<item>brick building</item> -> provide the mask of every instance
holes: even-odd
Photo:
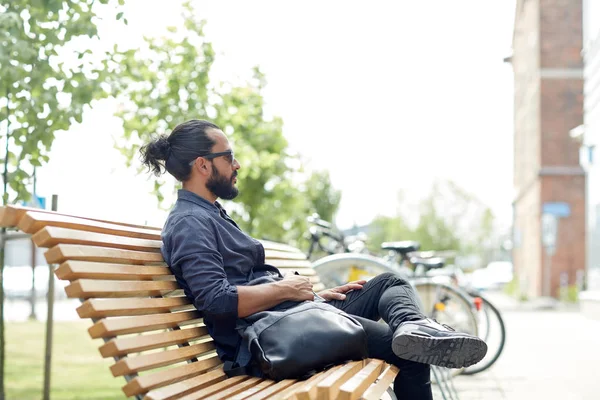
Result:
[[[585,268],[585,199],[586,175],[579,163],[579,144],[570,137],[570,131],[583,123],[582,0],[517,0],[513,38],[513,54],[510,58],[514,73],[514,179],[515,195],[513,203],[514,219],[514,231],[513,260],[516,274],[519,278],[521,293],[534,297],[551,294],[556,297],[561,280],[568,279],[568,284],[574,284]],[[559,219],[556,252],[548,257],[542,245],[542,212],[555,212],[558,206],[562,215]]]
[[[583,19],[584,92],[584,124],[571,132],[577,142],[581,144],[580,161],[587,173],[587,227],[587,290],[587,300],[595,300],[598,305],[596,313],[600,318],[600,157],[600,18],[600,0],[584,0]]]

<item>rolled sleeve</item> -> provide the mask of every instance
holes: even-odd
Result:
[[[208,220],[203,221],[193,216],[189,215],[180,219],[175,225],[171,239],[170,266],[174,269],[179,270],[192,295],[195,307],[200,311],[216,320],[238,318],[238,296],[237,287],[229,283],[223,265],[223,260],[217,245],[216,233]]]

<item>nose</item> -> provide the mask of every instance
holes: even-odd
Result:
[[[237,170],[241,168],[241,166],[236,158],[235,160],[234,158],[233,165],[234,170]]]

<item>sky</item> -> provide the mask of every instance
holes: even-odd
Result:
[[[265,93],[268,113],[282,117],[289,145],[307,160],[309,168],[330,170],[333,185],[343,193],[335,223],[342,228],[368,223],[375,215],[394,215],[398,206],[398,192],[403,192],[415,201],[427,195],[433,181],[450,179],[492,208],[502,229],[511,226],[513,151],[513,87],[512,68],[502,60],[510,54],[515,1],[468,0],[376,1],[326,1],[195,1],[199,15],[207,20],[205,32],[218,54],[213,73],[222,81],[247,77],[253,65],[259,65],[269,82]],[[114,138],[123,133],[120,121],[112,115],[117,104],[107,99],[85,114],[83,123],[56,137],[49,164],[38,171],[38,194],[45,196],[58,193],[60,211],[161,226],[167,212],[158,210],[146,176],[124,166],[125,160],[113,146]],[[157,0],[126,0],[125,16],[130,23],[125,27],[110,20],[101,25],[101,46],[109,48],[116,42],[123,46],[138,46],[144,35],[160,35],[167,26],[180,23],[179,1],[166,2]]]

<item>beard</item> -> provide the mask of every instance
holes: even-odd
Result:
[[[232,175],[228,178],[220,174],[217,170],[213,164],[212,168],[212,172],[211,176],[207,182],[206,187],[217,197],[225,200],[229,200],[233,199],[237,196],[239,192],[238,188],[234,185],[233,181],[237,176],[237,171],[234,171]]]

